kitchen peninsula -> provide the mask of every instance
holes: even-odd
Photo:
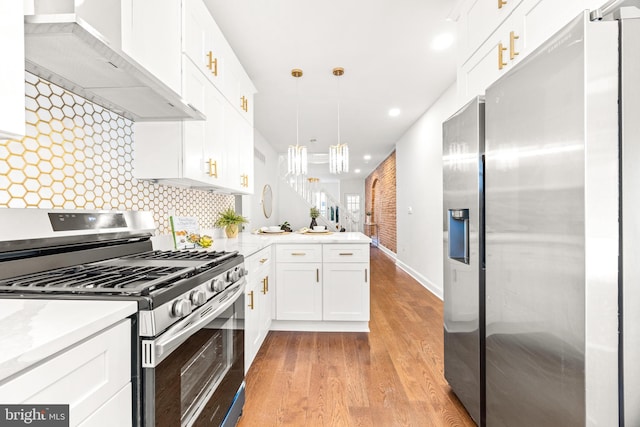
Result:
[[[368,332],[370,313],[370,262],[369,245],[372,239],[359,232],[337,232],[324,234],[283,233],[265,234],[240,233],[238,239],[215,238],[211,251],[237,251],[245,257],[245,266],[247,270],[247,285],[245,293],[245,369],[248,369],[269,330],[353,332]],[[171,249],[171,237],[166,235],[153,238],[155,249]]]

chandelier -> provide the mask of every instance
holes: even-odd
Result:
[[[340,99],[339,80],[338,82],[338,141],[337,145],[331,145],[329,148],[329,165],[330,173],[335,174],[345,173],[349,171],[349,151],[346,143],[342,144],[340,136]],[[332,70],[334,76],[339,77],[344,74],[344,69],[341,67],[337,67]]]
[[[296,146],[290,145],[288,149],[288,173],[294,175],[307,175],[307,150],[306,146],[299,146],[299,109],[298,84],[296,80]],[[303,71],[300,69],[293,69],[290,74],[297,79],[303,75]]]

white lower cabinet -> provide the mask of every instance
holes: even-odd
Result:
[[[245,265],[248,272],[245,294],[246,307],[245,312],[245,373],[247,372],[264,341],[270,329],[272,317],[273,292],[270,286],[273,281],[272,266],[272,248],[270,246],[250,256],[245,259]]]
[[[368,322],[370,315],[369,258],[369,244],[312,244],[308,245],[278,244],[276,252],[276,320],[281,321],[320,321],[324,322],[349,321]]]
[[[118,425],[124,427],[132,425],[131,363],[131,325],[129,319],[125,319],[111,327],[32,368],[0,386],[0,402],[12,402],[22,404],[70,404],[70,426]]]
[[[281,320],[322,320],[322,263],[304,263],[278,262],[276,268],[277,285],[276,289],[276,319]]]
[[[368,321],[370,316],[369,264],[365,263],[323,263],[323,320],[340,321]]]

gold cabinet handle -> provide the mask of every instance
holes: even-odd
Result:
[[[248,112],[248,98],[247,98],[244,96],[243,96],[240,98],[241,102],[241,109],[246,112]]]
[[[303,252],[302,252],[292,252],[291,255],[294,256],[303,256],[307,254]]]
[[[265,277],[266,281],[266,291],[269,292],[269,276],[267,276]]]
[[[248,175],[244,174],[242,175],[241,176],[241,186],[246,187],[248,187]]]
[[[209,51],[207,55],[208,62],[207,67],[212,73],[214,76],[218,76],[218,59],[213,57],[213,52]]]
[[[350,256],[354,254],[352,253],[348,253],[344,252],[346,253],[339,253],[340,256]]]
[[[316,272],[316,280],[319,284],[319,270],[317,267]]]
[[[264,291],[262,291],[265,296],[268,291],[267,277],[262,278],[263,290]]]
[[[500,9],[505,5],[507,4],[507,1],[505,0],[498,0],[498,9]]]
[[[364,274],[365,272],[365,284],[368,280],[368,269],[365,269]]]
[[[263,264],[269,260],[267,258],[263,258],[258,261],[262,264]]]
[[[515,40],[519,39],[519,36],[515,35],[515,31],[511,31],[510,34],[510,50],[509,48],[510,54],[510,60],[514,60],[515,56],[519,55],[519,52],[516,52],[515,47]]]
[[[248,306],[253,310],[254,308],[254,291],[250,291],[249,295],[250,299],[250,302]]]
[[[211,177],[218,178],[217,165],[217,161],[212,160],[214,159],[210,159],[208,160],[209,168],[209,176]]]
[[[501,70],[508,64],[503,61],[503,52],[507,50],[507,48],[505,47],[503,47],[502,43],[499,43],[498,46],[498,69]]]

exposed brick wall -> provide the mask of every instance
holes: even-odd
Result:
[[[397,254],[396,192],[396,154],[395,150],[365,179],[365,211],[371,211],[373,214],[370,222],[378,223],[379,243],[383,246]],[[366,226],[364,231],[368,232]]]

